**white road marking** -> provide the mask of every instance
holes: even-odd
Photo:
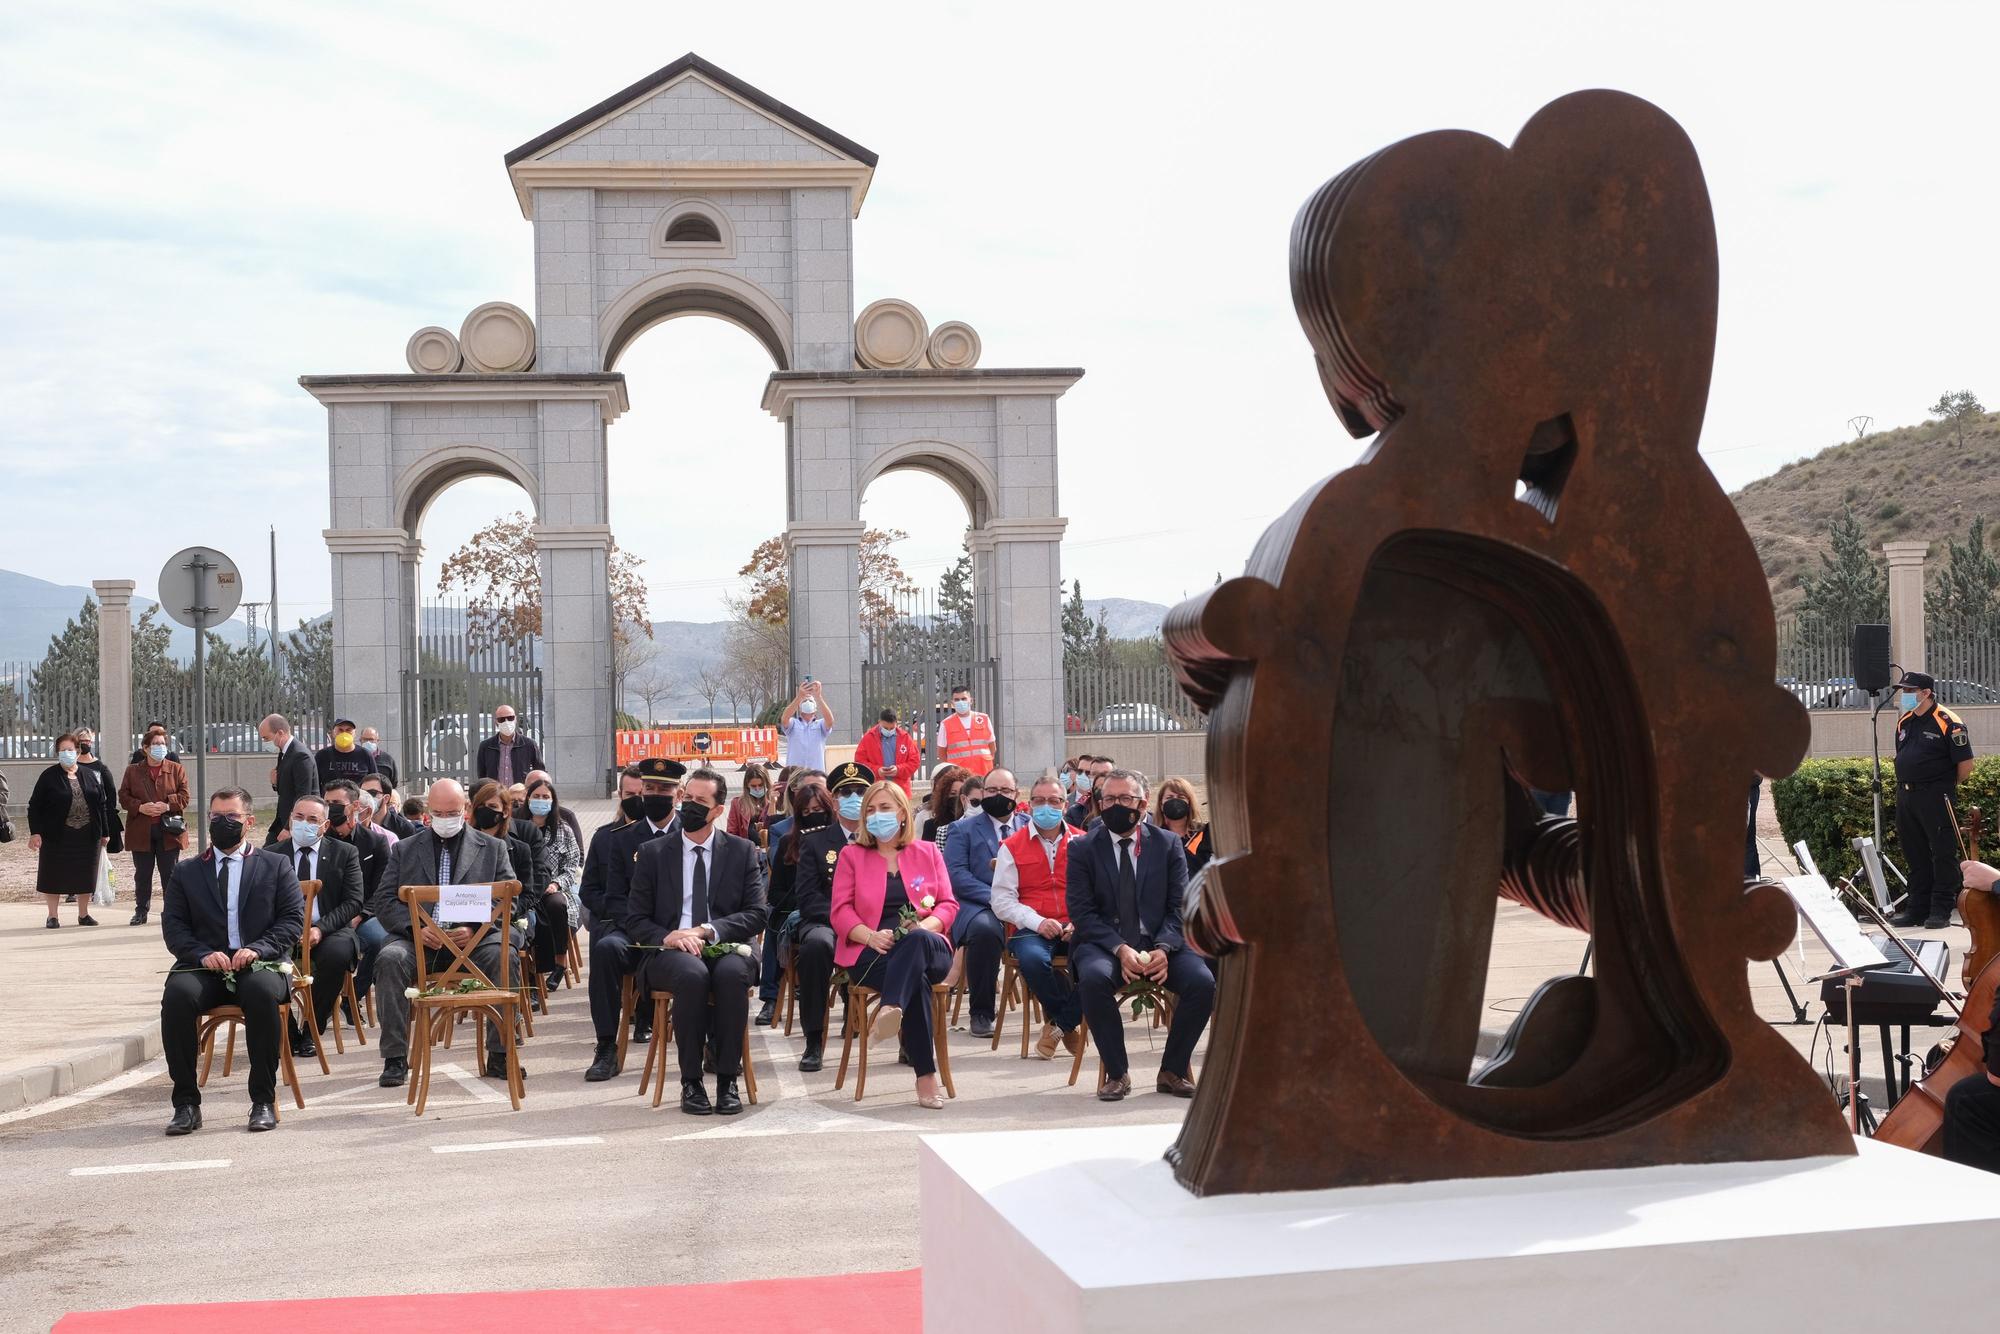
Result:
[[[776,1084],[779,1097],[785,1099],[808,1097],[810,1091],[796,1069],[797,1059],[803,1048],[783,1033],[781,1023],[761,1029],[762,1043],[767,1064],[770,1068],[769,1081]]]
[[[233,1160],[219,1159],[215,1160],[189,1160],[74,1168],[68,1173],[72,1176],[95,1176],[140,1173],[167,1172],[227,1168]]]
[[[536,1139],[526,1139],[491,1142],[475,1142],[433,1145],[432,1152],[439,1154],[594,1145],[604,1143],[601,1136],[574,1136]]]
[[[480,1102],[501,1103],[509,1101],[508,1095],[487,1083],[475,1073],[466,1070],[452,1062],[440,1062],[433,1066],[434,1072],[445,1075]]]
[[[79,1091],[0,1114],[0,1125],[35,1118],[86,1103],[144,1082],[165,1071],[165,1062],[162,1056]]]

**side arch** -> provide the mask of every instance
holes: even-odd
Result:
[[[643,332],[662,321],[685,315],[705,314],[733,323],[755,337],[769,352],[779,370],[789,369],[793,325],[790,316],[764,289],[740,277],[717,270],[690,268],[653,276],[633,285],[608,304],[598,320],[602,370],[612,370],[624,350]]]
[[[459,481],[478,476],[496,477],[517,483],[527,495],[537,519],[542,511],[538,481],[532,470],[516,458],[488,446],[458,442],[430,449],[403,470],[395,484],[393,512],[403,530],[413,537],[420,531],[423,513],[442,490]]]
[[[857,479],[855,498],[857,509],[869,486],[878,478],[893,471],[924,471],[952,485],[965,505],[972,529],[984,528],[998,513],[999,486],[990,468],[977,454],[961,445],[934,439],[921,439],[896,444],[875,455]]]

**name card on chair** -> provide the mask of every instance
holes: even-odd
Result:
[[[489,883],[440,886],[436,918],[441,923],[477,924],[489,921],[492,914],[492,887]]]

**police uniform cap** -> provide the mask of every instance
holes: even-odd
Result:
[[[687,772],[686,766],[675,760],[655,757],[649,757],[638,762],[641,780],[649,780],[679,782]]]
[[[1928,689],[1935,690],[1936,682],[1934,676],[1921,672],[1906,672],[1902,682],[1903,686],[1909,689]]]
[[[850,761],[835,768],[828,776],[829,791],[839,791],[842,787],[857,786],[864,788],[872,785],[876,780],[875,774],[865,766]]]

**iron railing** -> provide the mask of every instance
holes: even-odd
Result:
[[[2000,622],[1990,617],[1969,618],[1939,618],[1926,624],[1925,670],[1936,679],[1938,701],[1955,706],[2000,703]]]
[[[1182,692],[1169,667],[1164,663],[1135,667],[1078,666],[1067,669],[1064,675],[1065,731],[1129,733],[1205,730],[1206,718]]]
[[[1869,693],[1854,686],[1851,654],[1852,626],[1829,626],[1803,622],[1796,615],[1780,618],[1777,624],[1777,681],[1810,709],[1868,709],[1874,705]]]

